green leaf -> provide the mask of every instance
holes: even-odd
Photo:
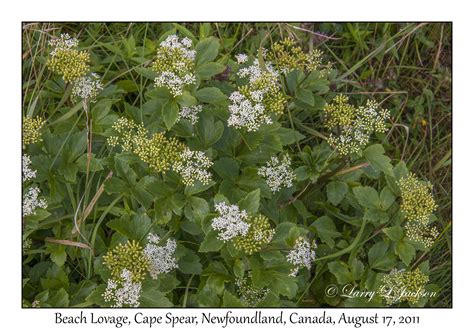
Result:
[[[216,37],[208,37],[198,42],[195,48],[196,50],[196,66],[199,68],[201,64],[207,63],[212,61],[218,56],[220,44],[219,41]]]
[[[340,261],[334,261],[327,264],[330,271],[336,278],[338,283],[341,284],[347,284],[351,282],[352,278],[351,274],[348,267],[344,262]]]
[[[416,254],[416,251],[414,247],[409,243],[405,241],[400,241],[395,244],[395,252],[400,258],[404,263],[408,267]]]
[[[197,101],[195,97],[191,95],[188,91],[182,91],[184,92],[180,95],[176,97],[176,100],[179,105],[184,106],[193,106],[197,104]]]
[[[335,181],[331,181],[327,186],[327,197],[330,203],[336,206],[342,201],[348,191],[348,187],[346,183],[345,182]]]
[[[57,266],[62,267],[66,261],[67,255],[65,251],[65,246],[60,244],[50,243],[46,243],[47,249],[50,254],[51,259]]]
[[[172,101],[170,101],[163,104],[162,112],[163,116],[163,120],[167,129],[169,130],[174,126],[178,119],[179,113],[179,108],[176,102]]]
[[[283,146],[290,145],[299,141],[305,138],[305,136],[300,133],[296,130],[283,127],[280,127],[276,132]]]
[[[139,301],[140,301],[140,307],[151,307],[155,308],[164,307],[174,307],[173,303],[167,298],[163,292],[159,291],[159,289],[157,281],[146,281],[142,286],[142,290]]]
[[[196,69],[196,73],[203,79],[209,79],[213,76],[222,72],[226,69],[226,66],[222,64],[214,62],[209,62],[211,63],[207,63],[200,66]]]
[[[205,87],[195,92],[195,95],[199,101],[206,103],[214,104],[218,105],[227,100],[227,97],[219,88],[215,87]]]
[[[385,223],[389,220],[388,214],[385,212],[379,209],[366,209],[365,213],[364,214],[364,218],[368,220],[370,222],[377,225]]]
[[[389,270],[393,268],[396,264],[397,260],[396,256],[391,252],[387,252],[388,248],[388,244],[384,241],[380,241],[372,246],[369,250],[368,254],[368,258],[369,264],[373,269],[384,270]]]
[[[260,189],[258,188],[250,192],[240,201],[239,202],[239,208],[242,210],[246,210],[248,214],[253,215],[257,213],[260,205]]]
[[[214,230],[211,230],[205,237],[199,248],[198,252],[204,253],[209,252],[215,252],[220,250],[224,245],[224,241],[221,240],[217,238],[218,233]]]
[[[151,228],[151,221],[149,217],[145,214],[137,214],[132,217],[128,216],[124,216],[120,218],[111,220],[107,224],[108,227],[115,230],[121,234],[132,240],[139,241],[144,238]]]
[[[236,297],[226,290],[224,290],[223,299],[223,303],[221,307],[246,307],[241,301],[240,299]]]
[[[204,146],[203,149],[206,149],[216,143],[222,136],[224,130],[224,126],[221,121],[215,122],[212,116],[205,116],[197,123],[196,127],[199,138]]]
[[[334,238],[342,236],[336,228],[332,219],[326,216],[322,216],[314,221],[310,226],[316,228],[317,233],[319,237],[324,243],[328,244],[329,247],[334,248],[335,244]]]
[[[367,187],[357,187],[353,188],[353,192],[359,204],[366,208],[378,208],[380,204],[379,196],[376,190],[369,186],[365,186]]]
[[[377,170],[381,171],[390,176],[393,176],[393,168],[391,164],[390,158],[384,155],[385,151],[381,144],[376,144],[368,147],[364,150],[363,155],[371,165],[373,167]]]
[[[68,307],[69,305],[69,295],[65,289],[61,287],[55,294],[51,295],[47,302],[52,307]]]
[[[224,157],[214,162],[213,168],[219,176],[223,179],[228,179],[235,182],[238,179],[240,167],[238,162],[234,159],[226,157]]]
[[[381,209],[385,211],[386,210],[392,205],[395,200],[395,197],[388,187],[387,186],[383,188],[380,194],[380,197]]]
[[[391,240],[396,242],[401,240],[403,238],[404,234],[403,228],[399,226],[396,226],[392,227],[388,227],[383,229],[383,231],[390,239]]]
[[[200,274],[202,271],[202,265],[201,265],[199,256],[191,250],[186,248],[185,249],[185,254],[178,262],[178,266],[180,271],[185,274]]]
[[[314,106],[314,99],[313,94],[311,91],[304,89],[297,89],[296,92],[296,98],[301,101],[309,105]]]

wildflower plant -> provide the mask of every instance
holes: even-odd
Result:
[[[349,85],[343,75],[346,69],[332,54],[340,51],[331,44],[340,37],[327,38],[325,55],[305,31],[293,29],[296,23],[281,25],[282,29],[267,29],[267,25],[252,25],[257,32],[239,40],[238,24],[222,26],[204,23],[131,25],[126,35],[105,33],[100,39],[100,51],[94,52],[98,39],[92,36],[103,25],[81,26],[56,24],[49,45],[25,62],[25,77],[35,76],[36,81],[25,81],[22,136],[22,184],[23,306],[57,307],[76,306],[99,307],[303,307],[431,306],[435,304],[436,279],[430,257],[448,237],[440,201],[444,190],[418,178],[429,175],[421,170],[411,174],[412,154],[401,149],[397,128],[407,118],[398,116],[401,106],[396,93],[387,98],[369,88],[363,94],[354,74]],[[379,293],[370,301],[342,296],[330,297],[324,291],[330,285],[349,285]],[[42,65],[50,72],[36,77],[37,65]],[[424,294],[423,298],[402,294],[418,290]],[[46,35],[37,35],[39,46]],[[87,31],[73,38],[73,31]]]

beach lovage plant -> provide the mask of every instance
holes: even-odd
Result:
[[[423,306],[436,295],[437,287],[430,283],[430,264],[424,257],[438,241],[435,192],[421,173],[411,174],[404,162],[388,158],[385,149],[393,118],[380,99],[348,94],[335,66],[321,50],[308,49],[293,38],[263,39],[257,48],[240,49],[217,38],[205,24],[197,35],[181,25],[157,24],[157,30],[144,39],[126,38],[116,45],[93,41],[86,35],[75,38],[63,34],[53,40],[45,59],[51,75],[47,83],[56,89],[45,93],[42,116],[25,116],[23,127],[23,241],[23,302],[25,306],[84,307],[186,307]],[[373,299],[326,295],[327,285],[348,285],[376,293]]]

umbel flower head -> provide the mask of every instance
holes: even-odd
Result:
[[[145,247],[144,253],[149,263],[149,269],[150,275],[153,279],[157,279],[158,275],[163,273],[167,273],[178,267],[176,260],[174,256],[177,245],[175,239],[168,239],[164,246],[159,246],[160,240],[159,236],[150,233],[147,237],[149,241]]]
[[[22,157],[22,181],[24,182],[32,179],[36,177],[36,170],[34,170],[30,168],[31,162],[29,155],[25,154]]]
[[[133,281],[132,277],[132,273],[127,269],[123,269],[120,274],[120,278],[116,280],[109,278],[106,289],[102,295],[105,302],[113,302],[112,307],[118,308],[125,307],[139,307],[140,304],[139,299],[141,295],[141,282],[137,282]]]
[[[281,115],[284,111],[286,100],[282,92],[278,82],[278,75],[271,66],[267,65],[265,69],[261,68],[258,60],[255,60],[252,65],[240,69],[237,74],[239,77],[248,79],[248,84],[238,88],[238,90],[232,93],[229,98],[231,102],[229,106],[230,117],[228,119],[228,125],[238,128],[243,128],[249,131],[257,131],[262,124],[271,124],[273,121],[271,117],[272,114],[276,116]]]
[[[157,52],[155,60],[152,65],[152,70],[156,72],[158,75],[155,79],[155,85],[159,87],[167,87],[172,95],[177,96],[181,95],[185,86],[195,83],[196,79],[194,72],[194,61],[196,53],[195,50],[191,49],[192,45],[191,40],[187,38],[179,39],[177,35],[169,35],[165,41],[161,42]]]
[[[219,231],[218,238],[223,241],[227,241],[231,240],[235,237],[241,235],[246,235],[249,229],[249,224],[245,221],[248,217],[246,210],[240,211],[237,205],[229,204],[223,202],[217,203],[215,207],[220,216],[212,219],[212,223],[211,225],[213,229]]]
[[[315,251],[316,245],[315,241],[309,242],[305,237],[301,236],[296,239],[293,247],[290,251],[287,256],[287,261],[294,265],[294,266],[289,276],[295,277],[298,273],[300,269],[305,267],[310,270],[312,264],[316,258],[316,253]]]
[[[197,123],[199,118],[198,119],[198,114],[202,111],[202,107],[201,105],[197,105],[195,106],[184,106],[180,109],[179,116],[180,119],[186,119],[190,121],[193,125]]]
[[[22,209],[23,213],[23,216],[35,215],[36,214],[36,210],[37,208],[41,208],[45,209],[49,206],[48,205],[47,201],[43,198],[39,197],[41,193],[41,191],[38,187],[34,186],[35,187],[29,187],[26,193],[24,194],[23,199],[23,205]]]
[[[237,288],[237,292],[239,296],[241,301],[245,306],[250,307],[254,307],[262,301],[266,297],[270,290],[267,288],[256,288],[252,283],[252,279],[251,275],[240,278],[236,278],[235,283]]]
[[[301,47],[297,45],[294,40],[287,38],[283,40],[273,43],[269,51],[265,51],[265,59],[272,63],[276,70],[282,73],[286,74],[295,69],[299,69],[305,72],[318,71],[319,73],[319,77],[327,76],[331,68],[331,63],[323,63],[323,53],[319,50],[313,50],[307,53],[303,51]]]
[[[81,51],[77,50],[78,42],[77,38],[72,38],[67,34],[61,34],[59,38],[53,39],[49,41],[49,45],[55,48],[51,51],[46,65],[54,72],[61,75],[66,83],[73,82],[86,75],[90,68],[89,64],[90,58],[89,54],[85,51]]]
[[[197,181],[199,181],[205,185],[209,183],[212,178],[212,174],[208,170],[214,163],[206,156],[204,152],[200,151],[193,151],[186,147],[179,157],[175,164],[173,166],[173,170],[177,172],[181,177],[184,184],[188,186],[192,186]]]
[[[387,129],[385,121],[389,119],[389,112],[385,109],[380,109],[377,103],[371,100],[367,101],[366,105],[357,107],[350,104],[347,96],[343,95],[337,95],[332,102],[324,107],[325,121],[325,125],[327,129],[336,131],[336,133],[331,132],[327,141],[341,156],[360,152],[369,142],[370,137],[374,132],[379,133],[384,133]]]
[[[431,248],[439,234],[437,228],[426,223],[423,223],[417,220],[413,220],[411,221],[407,221],[404,227],[405,231],[405,234],[410,241],[414,242],[419,243],[426,249]]]
[[[282,187],[290,188],[293,184],[294,179],[295,181],[295,175],[291,167],[291,161],[289,155],[285,154],[281,161],[276,157],[271,157],[270,161],[267,162],[266,165],[259,168],[257,173],[266,180],[267,185],[269,186],[272,192],[278,192]]]
[[[24,148],[28,145],[42,141],[41,133],[41,129],[42,129],[46,121],[40,117],[32,118],[24,116],[23,119],[23,138],[22,136],[23,148]]]
[[[389,274],[385,274],[382,279],[382,284],[378,290],[378,294],[384,298],[388,305],[405,301],[414,304],[418,302],[421,297],[428,296],[425,287],[429,280],[429,277],[421,272],[419,268],[412,271],[401,270],[393,269]]]
[[[271,226],[268,218],[262,215],[251,216],[247,222],[249,226],[246,235],[239,235],[233,238],[233,242],[236,248],[243,251],[249,255],[260,251],[266,244],[270,243],[275,233],[275,231]]]
[[[92,73],[88,75],[78,78],[73,84],[72,95],[84,101],[89,101],[94,102],[96,97],[103,88],[100,78],[96,73]]]
[[[413,173],[409,173],[408,175],[400,179],[398,183],[401,193],[402,202],[401,205],[401,209],[404,213],[408,221],[416,220],[422,223],[427,223],[431,214],[436,210],[437,206],[432,193],[432,185],[428,182],[419,181]]]
[[[127,269],[130,273],[131,281],[135,283],[140,282],[144,279],[149,268],[149,261],[145,255],[142,247],[135,241],[128,241],[124,244],[120,243],[112,249],[107,252],[107,254],[102,258],[104,263],[110,271],[112,276],[112,280],[119,282],[122,280],[122,274],[124,269]]]
[[[151,138],[148,138],[148,132],[142,124],[139,125],[132,121],[125,118],[120,118],[111,126],[115,134],[111,136],[107,139],[108,144],[113,147],[120,145],[123,151],[128,151],[135,154],[153,170],[157,172],[167,172],[174,164],[180,160],[180,156],[185,147],[181,142],[174,138],[167,138],[161,133],[154,133]]]

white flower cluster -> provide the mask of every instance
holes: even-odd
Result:
[[[311,263],[315,260],[316,256],[315,250],[316,246],[315,242],[310,243],[306,238],[302,237],[298,237],[294,245],[292,250],[288,253],[287,257],[287,261],[295,266],[289,276],[295,277],[298,273],[300,268],[306,267],[309,271],[311,268]]]
[[[262,124],[272,124],[272,120],[265,110],[265,107],[262,102],[263,96],[263,92],[252,92],[250,99],[249,99],[237,91],[236,91],[231,94],[229,98],[232,103],[229,106],[230,115],[228,119],[228,126],[233,126],[237,128],[241,128],[245,127],[249,132],[253,131],[257,131]]]
[[[196,81],[195,75],[189,73],[185,74],[183,78],[180,77],[174,73],[169,71],[159,73],[159,76],[155,78],[155,86],[160,87],[167,87],[170,91],[173,96],[178,96],[182,94],[184,86],[192,84]]]
[[[77,47],[79,43],[77,38],[72,38],[69,34],[65,33],[62,33],[59,38],[52,39],[49,41],[49,45],[55,47],[50,54],[54,56],[57,52],[59,50],[65,50]]]
[[[214,230],[220,231],[218,238],[223,241],[228,241],[239,235],[246,235],[249,229],[249,224],[245,221],[248,217],[246,210],[240,211],[237,205],[230,204],[230,205],[224,202],[219,202],[215,207],[218,213],[219,213],[219,217],[214,218],[211,225]]]
[[[118,282],[111,279],[108,280],[107,288],[102,295],[106,302],[113,302],[112,307],[120,308],[125,306],[128,307],[139,307],[140,304],[139,299],[141,295],[141,283],[134,283],[132,280],[130,271],[125,268],[122,272],[121,277],[122,281]]]
[[[179,113],[179,118],[182,119],[188,119],[193,125],[197,123],[198,121],[198,114],[202,111],[202,107],[201,105],[198,105],[194,106],[189,106],[191,107],[183,106],[181,109]]]
[[[175,97],[182,94],[184,86],[195,83],[196,79],[194,73],[190,72],[190,67],[196,56],[196,50],[190,49],[192,46],[192,41],[188,38],[184,38],[180,41],[177,35],[170,35],[165,40],[160,43],[160,47],[157,52],[155,63],[155,69],[159,75],[155,79],[155,86],[160,87],[167,87]]]
[[[27,181],[36,177],[36,175],[37,171],[30,168],[31,162],[30,156],[25,154],[25,155],[22,156],[22,172],[23,176],[22,180],[23,182]]]
[[[179,160],[173,165],[173,170],[177,172],[182,178],[183,183],[188,186],[194,185],[195,181],[199,181],[204,184],[208,184],[212,178],[212,174],[208,170],[214,163],[206,156],[204,152],[200,151],[193,151],[188,148],[184,148],[186,149],[180,154]]]
[[[175,239],[168,239],[165,246],[158,246],[160,241],[160,237],[154,234],[150,233],[147,238],[149,242],[144,249],[144,253],[150,264],[149,269],[150,275],[153,279],[157,279],[158,274],[167,273],[178,267],[174,254],[176,250],[177,245]]]
[[[84,76],[75,81],[73,87],[72,91],[72,95],[81,99],[85,101],[89,100],[94,101],[98,94],[103,88],[100,78],[96,73],[92,73],[88,76]]]
[[[191,49],[192,45],[192,41],[188,38],[186,37],[181,39],[181,41],[180,41],[178,36],[176,35],[169,35],[165,40],[160,43],[160,47],[172,49],[179,49],[181,54],[185,57],[194,60],[196,55],[196,51]]]
[[[295,179],[295,175],[291,167],[291,161],[289,155],[286,153],[281,161],[276,157],[271,157],[270,161],[267,162],[265,166],[258,168],[258,175],[264,178],[267,184],[270,188],[272,192],[277,192],[283,187],[290,188],[293,184],[293,180]]]
[[[248,56],[246,54],[243,53],[235,55],[236,59],[238,64],[242,64],[248,61]]]
[[[39,188],[37,187],[29,187],[26,193],[23,197],[23,206],[22,208],[23,212],[23,216],[27,216],[36,214],[36,210],[38,207],[44,209],[48,207],[48,205],[45,199],[43,198],[39,198],[39,196],[41,192]]]
[[[263,73],[267,71],[268,72],[277,79],[278,75],[278,72],[273,68],[272,64],[268,62],[266,63],[265,64],[266,71],[262,70],[262,69],[258,60],[256,58],[251,66],[240,68],[237,74],[240,78],[248,78],[249,82],[252,83],[256,82],[263,74]]]

